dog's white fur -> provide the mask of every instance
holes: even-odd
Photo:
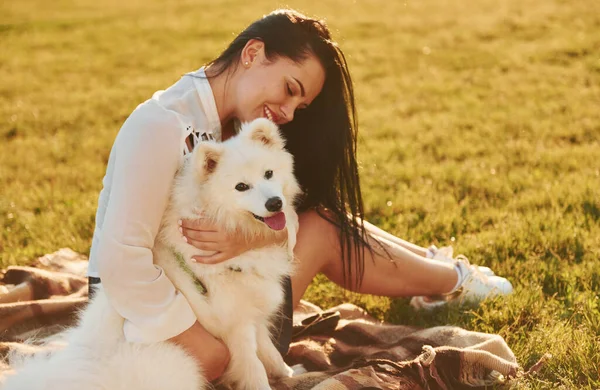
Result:
[[[186,297],[201,324],[214,336],[222,339],[230,349],[231,361],[222,379],[244,389],[269,389],[267,372],[274,377],[290,376],[293,372],[285,363],[270,339],[269,322],[283,300],[281,279],[292,272],[291,256],[299,223],[292,203],[300,190],[294,177],[292,156],[284,150],[284,143],[275,124],[265,119],[259,119],[243,126],[239,135],[222,143],[201,142],[188,158],[177,176],[169,205],[153,250],[155,263],[163,268],[169,278]],[[2,390],[152,390],[157,389],[197,390],[206,388],[206,382],[193,360],[180,348],[170,343],[136,344],[126,342],[123,335],[123,319],[110,305],[103,290],[99,288],[96,296],[82,314],[79,325],[65,334],[66,347],[58,352],[26,359],[7,380]],[[178,229],[178,220],[182,218],[197,218],[199,211],[222,229],[251,237],[275,234],[266,224],[256,219],[252,214],[262,217],[274,214],[266,210],[265,201],[275,195],[282,199],[288,234],[288,245],[274,245],[249,251],[235,258],[216,265],[204,265],[191,262],[191,256],[203,253],[184,242]],[[193,281],[176,262],[170,248],[177,250],[188,260],[187,264],[207,287],[208,295],[199,294]],[[250,189],[241,193],[234,188],[241,182],[248,184]],[[273,178],[267,179],[264,173],[273,170]]]

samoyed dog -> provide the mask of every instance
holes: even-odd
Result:
[[[298,219],[294,209],[294,201],[300,190],[293,173],[293,158],[284,148],[284,143],[275,124],[262,118],[243,125],[238,135],[222,143],[210,141],[199,143],[185,161],[175,180],[170,201],[153,249],[155,263],[161,267],[179,291],[184,294],[200,322],[212,335],[223,340],[229,349],[231,360],[222,380],[236,388],[252,390],[270,389],[268,376],[274,378],[291,376],[293,371],[285,363],[270,338],[270,319],[274,316],[284,298],[281,280],[292,272],[292,252],[298,227]],[[2,390],[201,390],[210,386],[190,356],[181,348],[171,343],[135,344],[127,342],[123,335],[124,320],[110,305],[103,290],[99,288],[95,297],[83,312],[78,325],[64,334],[64,349],[27,358],[15,367],[15,373],[7,377]],[[205,265],[191,262],[192,255],[206,254],[183,241],[178,229],[178,219],[197,219],[200,212],[224,230],[251,237],[271,235],[287,227],[288,243],[251,250],[237,257],[216,265]]]

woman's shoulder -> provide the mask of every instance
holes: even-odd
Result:
[[[120,132],[138,132],[143,135],[147,136],[151,133],[156,136],[160,135],[167,136],[171,135],[175,138],[180,137],[181,125],[181,121],[178,117],[177,113],[165,108],[153,99],[150,99],[137,106],[124,123]]]
[[[166,152],[178,157],[181,153],[181,147],[185,133],[185,129],[182,124],[176,113],[166,109],[153,99],[149,99],[136,107],[123,124],[117,135],[114,146],[121,152],[127,150],[130,152],[138,151],[146,154],[162,154]]]
[[[166,107],[153,97],[138,105],[126,120],[125,124],[129,121],[134,121],[143,123],[149,125],[154,124],[157,126],[163,126],[167,125],[178,126],[180,121],[178,113]]]
[[[129,138],[127,144],[134,142],[140,142],[144,145],[149,143],[178,146],[178,153],[184,153],[182,146],[187,138],[194,129],[211,129],[218,126],[218,114],[210,110],[207,111],[206,106],[203,102],[192,77],[186,75],[167,89],[155,92],[151,98],[137,106],[127,119],[120,130],[118,138]]]

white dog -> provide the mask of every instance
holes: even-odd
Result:
[[[178,174],[169,205],[153,250],[155,263],[161,266],[179,291],[185,295],[201,324],[214,336],[222,339],[230,350],[231,360],[222,380],[242,389],[255,390],[269,389],[267,372],[273,377],[291,376],[292,370],[286,365],[270,338],[269,323],[283,299],[281,280],[292,271],[292,255],[298,223],[293,203],[300,190],[293,174],[293,158],[284,149],[284,143],[275,124],[265,119],[258,119],[243,126],[239,135],[222,143],[209,141],[199,143]],[[179,347],[170,343],[134,344],[126,342],[122,332],[124,320],[110,305],[101,287],[96,296],[82,314],[79,325],[65,334],[66,346],[57,352],[28,359],[6,381],[3,390],[198,390],[207,388],[207,382],[193,360]],[[235,258],[216,265],[204,265],[191,262],[191,256],[203,253],[181,239],[177,222],[181,218],[197,218],[199,211],[223,229],[251,236],[268,235],[288,227],[288,245],[274,245],[249,251]]]

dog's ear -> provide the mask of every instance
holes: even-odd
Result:
[[[239,135],[246,137],[255,142],[258,142],[269,147],[275,147],[281,149],[283,149],[285,145],[284,139],[282,137],[276,124],[265,118],[259,118],[247,123],[243,124]]]
[[[197,174],[201,181],[206,180],[216,169],[224,149],[219,143],[212,141],[199,142],[193,153],[194,164]]]

